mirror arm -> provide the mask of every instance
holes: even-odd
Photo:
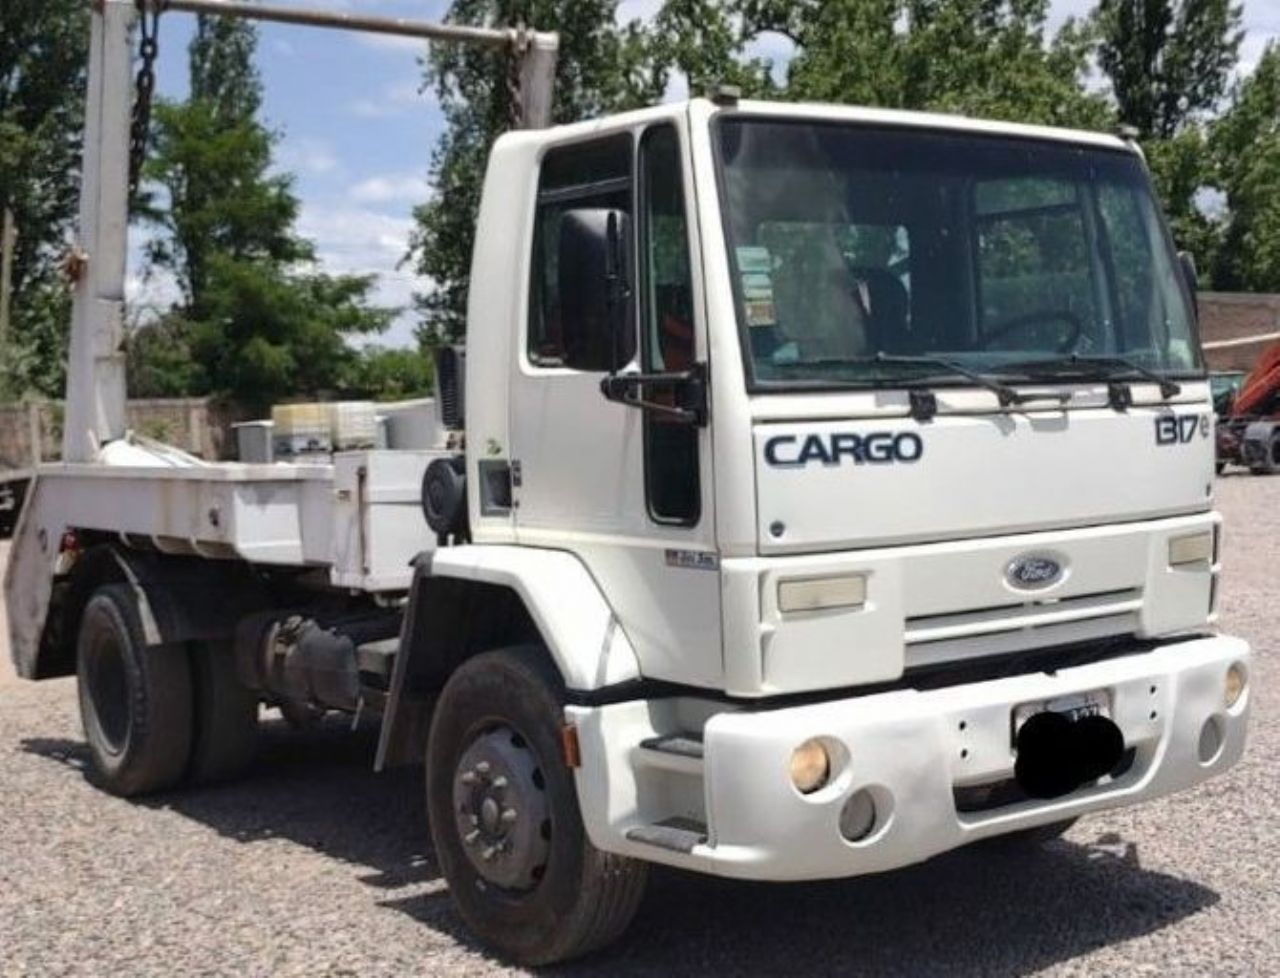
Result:
[[[611,374],[601,380],[601,392],[606,399],[700,427],[705,427],[708,420],[707,389],[705,364],[698,364],[686,372]],[[668,405],[649,400],[645,396],[645,387],[668,387],[679,392],[678,400],[693,406],[684,407]]]

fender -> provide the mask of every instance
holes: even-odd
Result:
[[[492,648],[542,640],[570,692],[581,694],[641,679],[639,659],[595,581],[578,557],[564,551],[502,545],[468,545],[441,549],[419,557],[383,720],[376,769],[419,759],[431,705],[453,668],[472,655]]]
[[[431,575],[436,578],[467,580],[507,587],[520,596],[570,691],[590,691],[641,678],[640,665],[634,650],[595,581],[580,560],[569,552],[525,547],[480,545],[449,548],[435,552],[431,562]]]

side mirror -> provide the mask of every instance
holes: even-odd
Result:
[[[1191,297],[1197,316],[1199,311],[1198,302],[1198,271],[1194,255],[1186,251],[1178,252],[1178,258],[1181,272]]]
[[[575,370],[614,373],[631,362],[637,352],[629,274],[631,266],[631,226],[629,217],[624,211],[602,208],[584,208],[566,211],[562,216],[559,237],[558,273],[565,365]]]

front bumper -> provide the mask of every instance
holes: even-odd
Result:
[[[702,758],[654,760],[641,745],[649,737],[671,733],[673,723],[686,727],[700,705],[657,701],[568,709],[568,719],[578,727],[583,762],[576,779],[586,828],[597,848],[719,875],[764,880],[820,879],[874,873],[911,864],[979,839],[1139,802],[1187,788],[1229,769],[1244,751],[1250,688],[1228,709],[1224,702],[1228,667],[1239,663],[1248,677],[1249,647],[1240,639],[1210,636],[1070,669],[924,691],[908,689],[783,709],[717,712],[704,719]],[[1007,797],[998,789],[1013,779],[1012,715],[1016,706],[1104,689],[1133,760],[1126,771],[1053,801]],[[828,787],[802,797],[788,781],[789,760],[795,747],[813,736],[833,741],[847,757]],[[665,822],[705,825],[705,839],[680,852],[627,837],[638,826]],[[876,801],[876,826],[863,842],[846,842],[839,829],[841,810],[853,793],[866,789]],[[995,803],[973,806],[990,785]]]

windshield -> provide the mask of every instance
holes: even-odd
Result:
[[[1124,373],[1124,365],[1168,376],[1202,374],[1198,341],[1174,254],[1140,160],[1130,153],[1036,140],[858,125],[727,117],[717,125],[726,232],[751,380],[759,387],[869,386],[918,381],[966,383],[957,371],[938,370],[937,359],[1003,378]]]

